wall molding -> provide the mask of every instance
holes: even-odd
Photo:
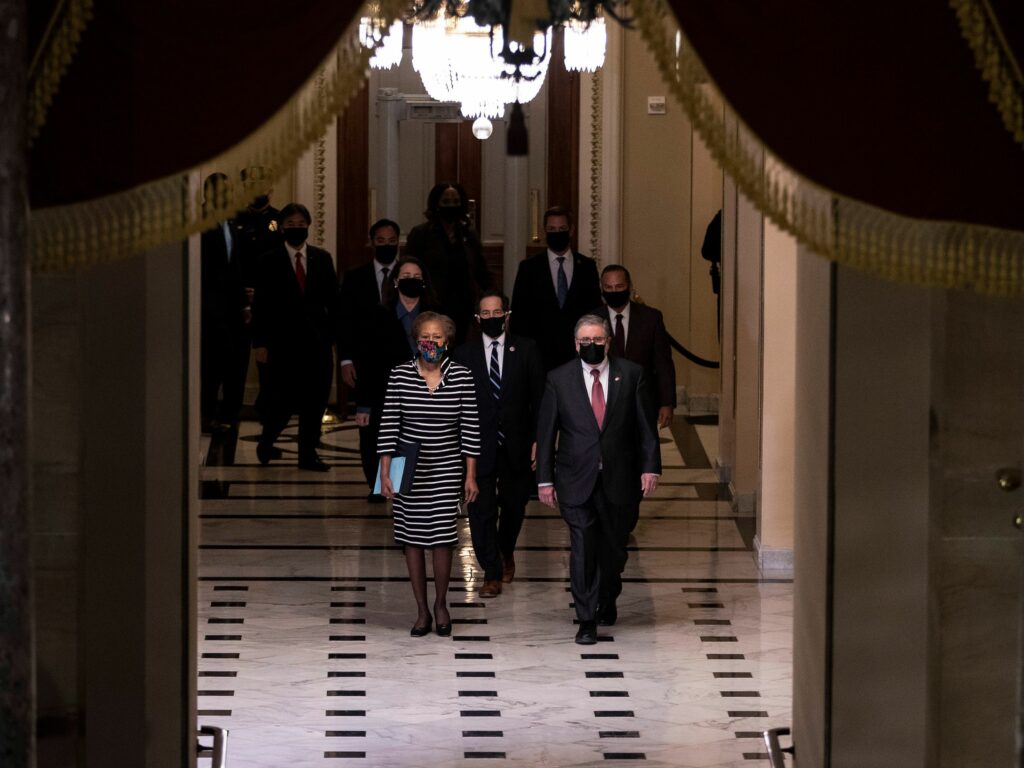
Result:
[[[774,573],[787,573],[791,575],[793,571],[794,553],[792,548],[767,547],[762,544],[759,538],[756,534],[753,541],[755,562],[761,571],[770,571]]]

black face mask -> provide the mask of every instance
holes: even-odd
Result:
[[[490,317],[488,318],[481,318],[479,321],[480,327],[483,333],[492,339],[497,338],[504,332],[505,326],[505,317]]]
[[[398,244],[391,244],[389,245],[379,245],[375,246],[375,259],[380,263],[386,265],[391,264],[396,258],[398,251]]]
[[[425,288],[425,284],[421,279],[415,278],[402,278],[398,280],[398,289],[400,293],[408,298],[418,298],[423,295]]]
[[[461,206],[439,206],[437,210],[438,214],[442,221],[453,223],[458,221],[461,217]]]
[[[308,239],[308,227],[289,227],[281,230],[285,242],[296,248],[300,247]]]
[[[570,241],[570,231],[558,231],[556,232],[546,232],[546,241],[549,248],[556,253],[562,253],[569,247]]]
[[[591,343],[593,344],[579,347],[579,356],[582,361],[590,365],[599,365],[605,360],[605,344],[600,345]]]
[[[251,202],[250,207],[255,210],[259,210],[265,208],[269,203],[269,195],[260,195]]]
[[[601,292],[607,306],[615,309],[624,307],[628,302],[630,298],[630,290],[623,290],[621,291],[615,291],[611,292],[607,291]]]

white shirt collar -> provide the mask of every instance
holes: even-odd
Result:
[[[571,248],[563,254],[558,254],[549,248],[547,250],[549,262],[553,265],[557,267],[557,259],[561,258],[565,258],[565,263],[571,262],[573,254]]]
[[[503,347],[506,334],[504,331],[499,337],[491,337],[481,331],[481,335],[483,339],[485,348],[489,350],[491,348],[492,342],[497,341],[499,342],[499,347]]]
[[[607,354],[601,364],[595,366],[585,362],[581,359],[580,361],[585,372],[589,377],[591,370],[599,370],[602,376],[607,372],[610,364]]]
[[[292,262],[294,262],[296,253],[302,252],[304,258],[308,259],[308,242],[304,242],[300,248],[296,248],[285,242],[285,246]]]
[[[609,316],[609,320],[612,326],[613,334],[614,332],[614,322],[617,314],[621,314],[624,321],[628,322],[630,316],[631,300],[620,310],[616,310],[608,306],[607,308]]]

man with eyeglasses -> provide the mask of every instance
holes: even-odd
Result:
[[[464,344],[454,352],[453,359],[471,369],[476,389],[481,438],[481,449],[476,474],[479,496],[469,506],[469,520],[474,552],[484,573],[484,583],[478,594],[484,598],[496,598],[514,577],[516,568],[514,552],[530,493],[536,453],[535,430],[540,402],[543,393],[545,373],[536,344],[529,339],[509,333],[507,329],[510,316],[508,297],[498,291],[489,289],[479,299],[476,317],[482,338]]]
[[[661,464],[658,438],[643,367],[622,358],[608,357],[612,332],[606,320],[590,313],[576,323],[575,342],[578,358],[549,372],[537,425],[537,475],[539,500],[547,506],[559,509],[570,531],[570,582],[579,624],[575,642],[586,645],[597,643],[597,625],[610,626],[617,622],[616,601],[622,590],[621,575],[627,560],[627,541],[638,501],[656,490]]]
[[[601,296],[596,262],[571,248],[574,229],[572,215],[567,209],[557,206],[544,211],[543,220],[547,251],[520,261],[513,290],[512,306],[516,309],[511,321],[511,331],[532,339],[537,343],[545,369],[549,371],[574,357],[572,334],[575,323],[584,314],[591,311],[600,304]]]

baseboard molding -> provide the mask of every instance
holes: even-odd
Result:
[[[729,480],[729,488],[732,499],[732,510],[737,516],[744,517],[754,517],[756,514],[756,492],[743,493],[738,492],[733,483]]]
[[[685,413],[696,416],[701,415],[717,415],[719,412],[719,393],[696,394],[688,394],[684,386],[681,385],[677,387],[677,401]]]
[[[775,574],[792,574],[793,570],[794,556],[792,548],[767,547],[762,545],[756,534],[753,541],[754,547],[754,555],[757,566],[762,572],[769,571]]]

